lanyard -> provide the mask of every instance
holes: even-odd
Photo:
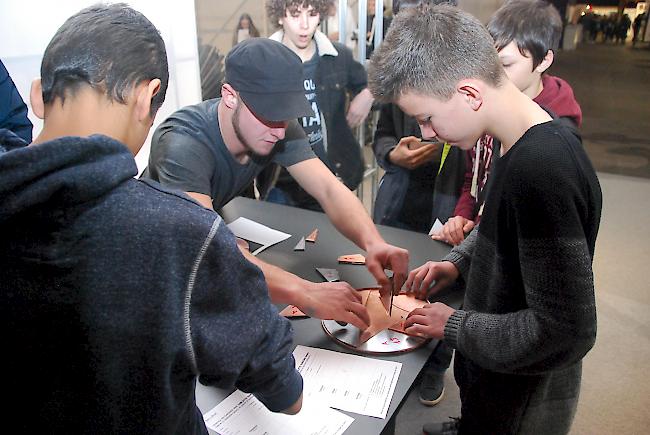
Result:
[[[442,169],[447,156],[451,148],[451,145],[447,143],[445,143],[443,148],[440,165],[439,167],[438,174],[439,175]]]

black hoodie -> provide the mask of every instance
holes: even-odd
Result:
[[[273,411],[288,407],[300,396],[302,381],[293,363],[290,326],[270,304],[261,272],[238,253],[234,238],[216,213],[206,210],[183,195],[166,191],[157,184],[133,179],[138,169],[127,147],[105,136],[67,137],[29,147],[5,131],[0,133],[0,284],[3,311],[5,394],[10,399],[5,407],[4,427],[12,433],[208,433],[194,399],[195,378],[200,374],[216,386],[252,392]]]

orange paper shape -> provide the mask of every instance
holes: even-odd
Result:
[[[293,305],[289,305],[283,309],[279,314],[283,316],[288,318],[295,317],[309,317],[304,313],[297,307]]]
[[[318,229],[314,229],[309,235],[305,237],[306,242],[310,242],[315,243],[316,239],[317,239],[319,230]]]
[[[369,327],[360,334],[359,345],[364,343],[378,333],[385,329],[389,329],[406,334],[404,327],[404,321],[410,312],[415,309],[423,307],[428,302],[420,300],[409,294],[402,294],[394,296],[393,301],[392,314],[389,316],[380,298],[380,293],[378,289],[360,291],[363,303],[367,308],[371,321]]]
[[[359,254],[351,254],[347,255],[343,255],[338,257],[338,262],[348,264],[361,265],[365,264],[365,258],[363,255]]]

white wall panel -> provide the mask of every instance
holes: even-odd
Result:
[[[52,36],[68,17],[85,7],[97,3],[97,0],[68,0],[64,1],[38,0],[3,0],[0,4],[0,57],[7,68],[25,102],[29,105],[29,88],[32,80],[40,75],[40,65],[43,53]],[[199,74],[194,0],[132,0],[128,2],[133,8],[142,12],[160,31],[166,45],[170,72],[170,83],[166,100],[157,117],[154,128],[171,113],[184,105],[196,103],[201,100],[200,78]],[[149,139],[136,160],[141,170],[148,157]],[[34,117],[30,107],[30,118],[34,124],[34,137],[38,134],[42,127],[42,122]]]

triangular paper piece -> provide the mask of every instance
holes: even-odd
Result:
[[[288,318],[295,317],[308,317],[308,316],[295,306],[291,305],[289,305],[283,309],[279,314],[283,316]]]
[[[302,237],[299,242],[295,245],[294,250],[295,251],[304,251],[305,249],[305,239],[306,238]]]
[[[340,277],[339,273],[336,269],[320,268],[316,268],[316,269],[323,277],[326,281],[330,282],[334,282],[339,281]]]
[[[317,239],[319,230],[317,229],[315,229],[304,239],[309,242],[315,243],[316,239]]]
[[[341,263],[348,264],[361,265],[365,264],[365,258],[363,255],[359,254],[351,254],[349,255],[343,255],[338,257],[338,262]]]

